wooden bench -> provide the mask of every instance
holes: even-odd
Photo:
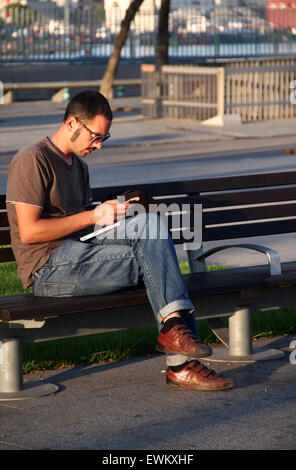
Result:
[[[168,213],[167,219],[175,244],[185,244],[191,273],[184,277],[192,301],[196,307],[196,319],[204,318],[226,347],[216,348],[214,355],[208,360],[235,361],[245,363],[272,358],[282,357],[283,351],[258,349],[252,346],[251,312],[296,306],[296,261],[286,263],[281,263],[277,252],[271,249],[252,244],[239,245],[242,250],[253,249],[266,254],[266,263],[258,266],[232,268],[216,271],[205,271],[205,259],[216,250],[203,253],[201,241],[195,238],[193,243],[184,238],[184,228],[180,222],[179,239],[176,238],[176,216],[173,223],[174,211]],[[50,384],[23,384],[21,351],[23,343],[78,336],[115,330],[155,325],[155,320],[145,290],[142,286],[106,295],[65,298],[37,298],[29,294],[0,297],[0,399],[17,399],[45,395],[56,391],[57,386]],[[202,225],[199,217],[201,240],[216,242],[219,250],[230,248],[221,241],[240,238],[296,232],[296,203],[295,199],[296,172],[281,173],[257,174],[185,181],[135,185],[139,189],[159,199],[160,203],[173,207],[177,204],[191,214],[190,227],[196,222],[194,208],[202,209]],[[5,207],[5,195],[0,198],[1,210],[0,245],[11,243]],[[104,201],[113,192],[120,194],[131,187],[123,186],[116,188],[97,188],[93,190],[94,201]],[[0,262],[14,260],[10,247],[2,247],[0,251]],[[220,317],[229,317],[229,327],[226,328]]]

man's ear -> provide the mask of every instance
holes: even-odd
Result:
[[[75,117],[76,116],[69,116],[66,121],[65,124],[67,130],[71,132],[77,128],[79,123]]]

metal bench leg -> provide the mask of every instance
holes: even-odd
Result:
[[[197,257],[201,255],[203,251],[202,244],[200,243],[195,243],[194,246],[192,243],[190,249],[185,243],[185,248],[187,251],[187,255],[189,267],[191,273],[196,272],[203,272],[207,269],[206,268],[205,260],[197,261]]]
[[[253,363],[259,361],[277,359],[282,357],[286,354],[283,351],[272,349],[254,347],[252,343],[252,329],[251,312],[248,306],[237,308],[233,315],[229,317],[229,348],[221,347],[214,348],[214,354],[205,360],[216,362],[247,363]]]
[[[246,307],[241,309],[237,310],[235,314],[229,317],[229,354],[235,356],[248,356],[252,354],[252,330],[251,313],[249,308]]]
[[[0,371],[0,392],[8,393],[12,393],[21,391],[23,387],[22,366],[21,348],[20,343],[20,338],[9,338],[1,342]]]
[[[0,401],[12,400],[29,399],[36,398],[54,393],[58,390],[58,386],[50,383],[30,382],[23,384],[22,363],[22,342],[20,337],[0,338]]]

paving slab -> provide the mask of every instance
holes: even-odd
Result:
[[[288,119],[267,121],[245,122],[241,124],[220,126],[205,125],[197,121],[170,119],[166,118],[156,119],[144,118],[141,114],[141,97],[131,97],[129,98],[114,99],[111,103],[114,113],[114,120],[112,126],[112,138],[108,142],[108,146],[129,146],[150,145],[187,142],[200,142],[223,141],[247,138],[264,138],[280,136],[295,136],[296,119]],[[22,102],[16,102],[10,105],[0,105],[0,129],[1,153],[17,151],[19,145],[25,145],[42,138],[54,131],[61,122],[65,108],[67,103],[58,104],[43,100],[45,101]],[[17,133],[18,139],[13,139]]]
[[[237,386],[234,390],[215,392],[203,392],[187,390],[172,390],[165,385],[165,361],[163,355],[155,355],[113,363],[49,371],[25,375],[25,380],[42,380],[59,385],[60,390],[51,396],[30,400],[0,402],[0,450],[154,450],[295,450],[296,414],[296,365],[291,363],[288,348],[293,337],[288,336],[273,339],[256,341],[258,345],[286,350],[284,358],[249,365],[222,363],[209,366],[235,379]]]

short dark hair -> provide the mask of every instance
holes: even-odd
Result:
[[[92,120],[95,116],[99,115],[103,115],[108,121],[112,121],[113,115],[108,101],[100,92],[96,91],[89,90],[85,90],[77,94],[71,99],[66,108],[63,120],[66,121],[69,116],[74,116],[83,121],[87,121]]]

